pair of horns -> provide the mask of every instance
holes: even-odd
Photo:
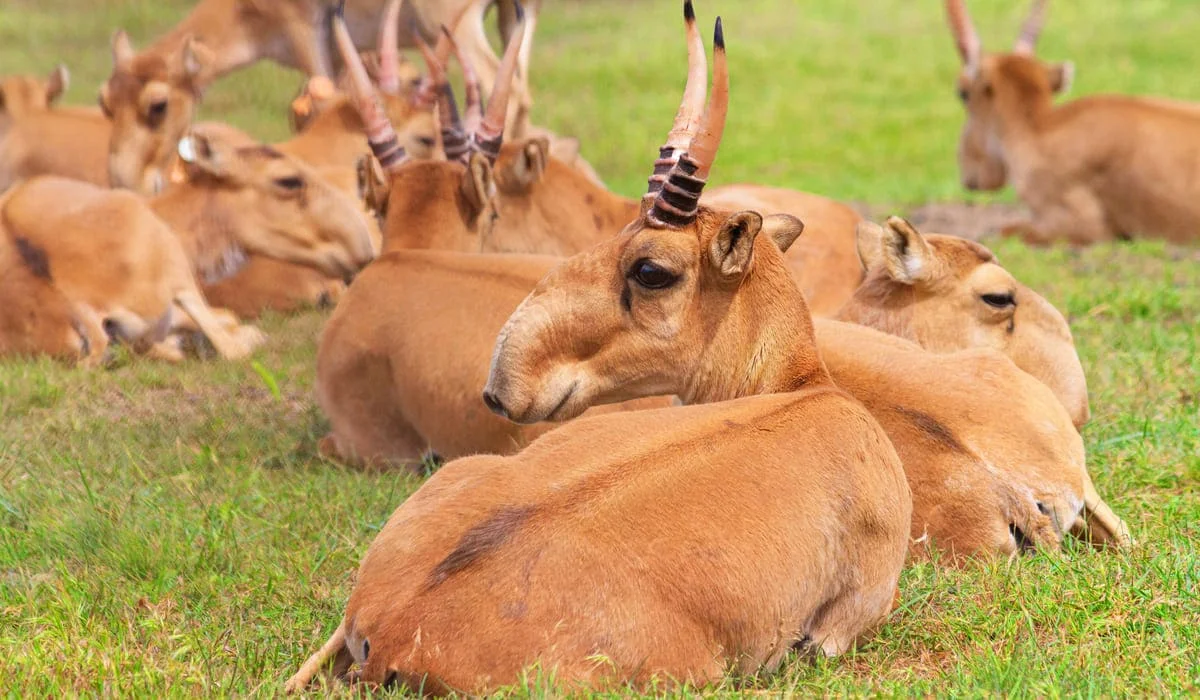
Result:
[[[469,135],[477,130],[483,119],[482,102],[478,79],[472,65],[460,51],[449,30],[444,25],[435,49],[431,49],[414,30],[415,39],[428,68],[428,75],[415,96],[416,103],[423,108],[430,109],[436,104],[442,121],[441,131],[444,151],[448,160],[466,162],[475,144]],[[448,77],[448,61],[452,52],[463,69],[466,97],[466,126],[461,118]],[[487,154],[494,160],[500,147],[497,143],[495,154]]]
[[[362,119],[371,149],[385,171],[392,172],[404,162],[406,155],[393,127],[378,100],[373,86],[346,26],[344,16],[345,0],[340,0],[333,21],[334,37],[347,70],[350,95]],[[518,2],[517,7],[518,30],[507,47],[498,70],[495,88],[484,111],[479,108],[478,83],[471,68],[459,53],[468,85],[468,120],[476,112],[481,112],[477,125],[465,139],[467,148],[452,156],[465,161],[472,150],[482,152],[494,164],[502,142],[505,119],[519,52],[524,36],[524,13]],[[451,125],[442,131],[444,139],[449,132],[464,133],[445,72],[445,65],[451,51],[457,52],[457,47],[444,27],[436,50],[424,52],[431,72],[429,83],[439,96],[438,103],[443,109],[442,119]],[[398,50],[397,46],[400,0],[391,0],[386,10],[380,34],[380,87],[386,91],[388,82],[393,83],[398,93]],[[428,92],[421,90],[414,99],[434,101]]]
[[[699,199],[720,144],[728,111],[729,79],[721,17],[716,18],[714,30],[713,93],[706,105],[707,65],[703,41],[699,33],[691,0],[685,0],[684,7],[685,28],[688,47],[688,74],[683,96],[672,127],[655,163],[654,170],[648,181],[647,197],[654,197],[647,215],[648,224],[660,227],[683,227],[694,221],[698,212]]]
[[[978,34],[962,0],[946,0],[946,10],[949,23],[964,65],[976,65],[981,57],[982,49]],[[1036,44],[1043,28],[1048,0],[1034,0],[1013,48],[1014,53],[1032,56],[1035,52]]]

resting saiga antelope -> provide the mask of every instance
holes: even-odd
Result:
[[[885,228],[864,225],[864,250],[886,232],[907,231],[927,272],[919,278],[923,293],[918,301],[909,285],[891,281],[873,259],[870,278],[841,315],[928,342],[945,355],[934,355],[905,341],[869,329],[818,321],[818,347],[835,381],[871,409],[900,453],[914,492],[913,536],[921,553],[930,546],[955,554],[1020,552],[1034,545],[1056,545],[1077,522],[1081,507],[1092,538],[1100,542],[1128,542],[1126,529],[1097,494],[1086,472],[1082,443],[1062,403],[1086,407],[1086,387],[1065,319],[1036,293],[1016,282],[980,244],[947,236],[923,237],[902,220],[892,219]],[[417,461],[427,448],[449,458],[475,453],[510,454],[554,426],[546,422],[515,425],[488,415],[477,393],[486,381],[488,358],[497,333],[523,298],[560,261],[540,256],[474,255],[427,251],[399,251],[383,255],[360,278],[328,323],[318,355],[318,397],[333,429],[322,445],[326,455],[376,465]],[[1012,332],[993,332],[1006,310],[974,312],[978,290],[1020,298],[1020,316],[1008,309]],[[570,266],[553,273],[558,280],[585,278],[588,272]],[[953,352],[974,346],[999,349],[1013,360],[988,352]],[[589,354],[573,346],[552,348],[557,355]],[[735,386],[715,398],[733,398],[748,389]],[[666,404],[660,399],[641,399],[632,408]],[[1059,396],[1038,384],[1037,378],[1063,391]],[[539,309],[571,314],[546,301]],[[711,396],[702,382],[691,395]],[[614,358],[605,367],[623,364]]]
[[[178,348],[170,343],[170,331],[195,323],[223,357],[244,357],[261,339],[261,334],[213,311],[201,294],[196,278],[216,279],[236,269],[250,252],[310,265],[330,274],[351,275],[372,259],[374,250],[356,204],[298,163],[265,146],[234,148],[196,134],[186,141],[192,177],[147,202],[130,192],[105,190],[86,183],[51,177],[36,178],[17,185],[6,200],[0,219],[9,236],[24,238],[45,252],[57,286],[73,302],[87,305],[112,324],[116,335],[138,346],[149,346],[159,357],[179,359]]]
[[[786,247],[802,228],[796,219],[697,209],[697,199],[722,135],[728,101],[728,76],[719,19],[715,35],[714,92],[707,109],[685,100],[662,160],[679,159],[656,174],[645,211],[616,240],[582,256],[619,268],[616,287],[595,277],[577,280],[631,321],[591,348],[597,355],[638,354],[609,388],[614,399],[628,387],[674,389],[714,369],[732,370],[754,354],[740,330],[760,318],[768,321],[759,342],[793,349],[786,364],[763,368],[780,393],[718,404],[603,415],[575,422],[544,436],[514,457],[471,457],[449,463],[397,509],[364,558],[342,623],[330,639],[287,684],[300,690],[327,659],[336,658],[338,672],[357,662],[366,683],[402,682],[415,689],[483,693],[520,681],[522,669],[535,664],[564,688],[642,685],[655,678],[704,685],[730,673],[775,669],[795,646],[835,655],[851,647],[890,613],[905,552],[910,498],[898,460],[881,429],[861,406],[833,385],[813,344],[811,321],[771,236]],[[674,290],[661,290],[664,271],[648,262],[666,253],[686,281]],[[536,400],[551,407],[562,398],[557,386]],[[564,410],[578,413],[569,396]]]
[[[867,278],[835,318],[871,327],[912,341],[933,352],[950,352],[971,347],[988,347],[1004,353],[1018,366],[1050,388],[1070,414],[1075,427],[1082,427],[1090,417],[1086,379],[1067,320],[1043,297],[1017,280],[984,245],[953,236],[921,233],[902,218],[891,217],[881,226],[865,221],[858,227],[858,249]]]
[[[172,154],[193,118],[200,95],[216,78],[265,57],[313,75],[332,77],[333,66],[329,52],[328,23],[334,4],[327,0],[200,0],[184,20],[142,52],[136,54],[127,35],[119,30],[112,39],[113,72],[100,91],[100,104],[114,125],[108,164],[112,185],[153,193],[162,188]],[[357,47],[367,48],[383,28],[398,38],[407,38],[408,32],[397,32],[397,27],[416,26],[428,41],[436,38],[440,25],[458,26],[459,40],[479,65],[484,88],[490,90],[497,63],[482,27],[472,27],[470,21],[456,21],[472,4],[488,4],[490,0],[409,0],[401,9],[398,0],[352,0],[345,9],[351,36]],[[499,0],[502,19],[520,14],[514,0]],[[470,14],[481,25],[482,9]]]
[[[1055,106],[1054,97],[1069,88],[1074,69],[1071,63],[1046,63],[1035,56],[1035,46],[1042,27],[1047,0],[1036,0],[1010,53],[985,53],[962,0],[946,0],[947,13],[963,65],[957,88],[968,115],[958,147],[962,184],[972,190],[996,190],[1010,182],[1032,213],[1032,221],[1012,230],[1033,244],[1062,239],[1078,245],[1141,235],[1160,237],[1177,242],[1196,241],[1200,228],[1200,106],[1152,98],[1105,95],[1087,96]]]

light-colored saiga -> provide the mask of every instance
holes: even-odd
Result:
[[[962,182],[968,189],[995,190],[1010,182],[1033,214],[1030,223],[1008,230],[1035,244],[1062,239],[1078,245],[1142,235],[1182,242],[1198,240],[1200,219],[1200,106],[1160,99],[1098,94],[1055,105],[1054,97],[1068,89],[1074,69],[1071,63],[1046,63],[1034,55],[1048,0],[1036,0],[1011,53],[985,53],[962,0],[946,0],[947,14],[963,64],[957,87],[968,114],[958,149]]]
[[[921,233],[900,217],[891,217],[881,226],[866,221],[859,226],[859,252],[867,278],[837,315],[838,319],[866,325],[915,342],[931,352],[947,352],[974,347],[988,347],[1006,354],[1016,365],[1047,385],[1064,405],[1076,427],[1082,427],[1090,417],[1086,379],[1067,320],[1051,303],[1016,279],[984,245],[954,236]]]
[[[123,30],[113,35],[113,72],[101,90],[100,103],[113,122],[109,169],[112,185],[154,193],[163,187],[171,156],[192,121],[202,92],[218,77],[265,57],[312,75],[333,76],[328,29],[334,3],[327,0],[201,0],[178,25],[138,54]],[[492,0],[410,0],[401,7],[399,0],[350,0],[345,9],[352,40],[360,48],[370,47],[378,34],[388,33],[390,45],[410,37],[409,27],[416,27],[429,41],[437,36],[442,25],[458,27],[459,39],[480,67],[481,80],[489,91],[497,62],[482,27],[483,9]],[[515,0],[499,0],[502,18],[520,14],[518,9],[506,7]],[[470,18],[458,23],[459,16],[476,4]]]
[[[811,320],[778,251],[793,242],[801,227],[794,218],[718,213],[696,204],[722,135],[728,101],[728,80],[718,19],[713,100],[703,111],[703,92],[689,89],[662,159],[676,161],[657,175],[644,212],[615,240],[581,256],[595,260],[590,277],[572,279],[628,321],[590,347],[596,356],[639,353],[607,389],[611,399],[652,387],[681,390],[714,368],[750,368],[781,392],[719,404],[604,415],[576,421],[539,439],[514,457],[474,457],[450,462],[395,512],[364,558],[343,622],[287,686],[299,690],[329,657],[343,671],[355,660],[366,683],[403,682],[414,688],[484,693],[519,681],[522,669],[535,664],[563,688],[639,686],[654,678],[705,685],[729,672],[748,673],[776,668],[795,646],[836,655],[870,632],[892,609],[908,531],[909,496],[897,456],[868,412],[832,384],[812,343]],[[577,415],[583,409],[554,386],[533,398],[544,414]],[[756,363],[757,350],[780,345],[798,350],[779,366]],[[501,351],[521,355],[516,342]]]
[[[354,203],[295,161],[267,147],[232,148],[194,134],[188,141],[191,178],[148,202],[129,192],[104,190],[85,183],[52,177],[34,178],[15,187],[0,214],[7,235],[26,239],[45,254],[56,285],[74,303],[87,305],[112,324],[117,335],[137,345],[150,345],[162,357],[178,359],[178,349],[166,343],[172,330],[194,323],[224,357],[241,357],[262,339],[257,332],[212,312],[197,286],[197,278],[216,279],[238,268],[249,251],[314,266],[330,274],[351,275],[374,256],[370,238]]]

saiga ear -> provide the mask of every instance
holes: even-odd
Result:
[[[181,160],[190,167],[197,169],[218,178],[228,178],[231,174],[231,167],[237,158],[236,150],[216,139],[212,138],[196,128],[181,139],[178,145],[178,154]]]
[[[764,217],[762,227],[762,232],[770,237],[780,251],[785,253],[798,238],[804,230],[804,224],[799,218],[786,214],[777,214]]]
[[[550,155],[559,160],[569,165],[574,165],[580,155],[581,149],[581,144],[578,138],[570,137],[558,137],[553,140],[550,145]]]
[[[210,77],[211,68],[214,62],[215,58],[211,50],[193,36],[186,37],[180,50],[178,67],[182,76],[191,81],[201,83],[207,83]]]
[[[381,220],[386,218],[388,198],[390,194],[390,181],[373,155],[365,154],[358,159],[356,166],[359,194],[369,210],[373,211]]]
[[[67,68],[64,64],[59,64],[47,79],[46,98],[47,105],[53,104],[67,89],[69,85],[69,72]]]
[[[712,241],[709,248],[709,260],[719,277],[727,281],[740,281],[749,269],[751,264],[755,239],[763,227],[763,217],[755,211],[744,211],[733,214],[723,223],[721,228]]]
[[[461,191],[469,207],[472,220],[479,216],[492,202],[496,194],[496,189],[492,169],[486,157],[479,153],[472,153],[461,184]]]
[[[934,262],[932,249],[921,234],[908,222],[900,217],[892,216],[885,222],[881,244],[881,251],[888,274],[896,281],[911,285],[930,276]]]
[[[536,137],[527,140],[521,147],[519,153],[511,162],[507,169],[505,180],[506,184],[510,182],[516,185],[520,190],[528,190],[540,181],[546,170],[550,149],[550,144],[548,139],[544,137]]]
[[[1051,88],[1055,95],[1060,95],[1069,91],[1073,83],[1075,76],[1075,66],[1073,62],[1069,61],[1065,62],[1047,65],[1047,76],[1050,82]]]
[[[858,257],[865,272],[874,268],[884,266],[882,251],[882,240],[884,236],[883,228],[871,221],[863,220],[856,225],[856,245]]]
[[[121,69],[126,69],[133,60],[135,53],[127,33],[122,29],[118,29],[114,34],[112,38],[111,45],[112,57],[114,68]]]

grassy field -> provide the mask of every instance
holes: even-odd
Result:
[[[108,371],[88,373],[37,361],[0,364],[0,690],[28,696],[272,694],[338,622],[359,557],[392,510],[419,484],[418,478],[359,474],[319,460],[314,445],[327,428],[312,396],[315,341],[324,317],[317,312],[263,323],[273,340],[251,363],[198,362],[175,368],[126,357]],[[1148,243],[1044,251],[997,239],[990,242],[1008,268],[1069,314],[1091,388],[1093,419],[1085,430],[1091,472],[1101,492],[1133,529],[1140,546],[1124,554],[1073,550],[1010,562],[977,562],[958,570],[921,563],[904,573],[902,608],[872,644],[848,656],[818,663],[795,659],[772,679],[732,679],[719,690],[802,694],[1125,695],[1200,693],[1200,347],[1200,252]],[[753,180],[803,188],[898,211],[930,201],[962,201],[953,158],[962,113],[952,91],[957,59],[936,2],[792,0],[699,0],[700,17],[725,16],[733,82],[733,112],[713,179],[724,182]],[[615,190],[638,194],[678,101],[684,59],[675,1],[547,1],[534,56],[535,120],[584,139],[586,154]],[[1076,93],[1119,91],[1200,99],[1194,61],[1200,5],[1190,0],[1141,0],[1136,3],[1054,4],[1042,53],[1079,65]],[[107,41],[113,27],[125,26],[141,44],[176,20],[189,3],[176,0],[6,0],[0,8],[0,73],[47,72],[59,60],[73,68],[70,102],[90,103],[109,68]],[[225,118],[269,140],[285,136],[283,109],[300,78],[264,64],[220,83],[207,97],[203,117]],[[1012,2],[970,2],[986,44],[1007,45],[1021,17]]]

